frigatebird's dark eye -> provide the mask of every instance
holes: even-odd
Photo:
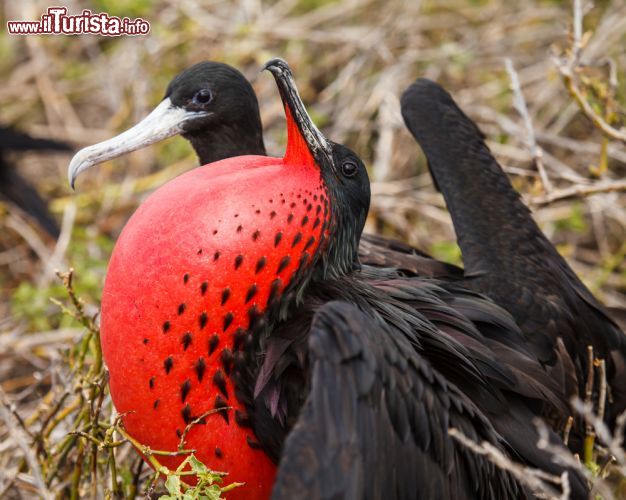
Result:
[[[358,169],[357,164],[351,161],[346,161],[342,163],[341,168],[342,173],[344,176],[349,178],[354,176],[357,173]]]
[[[208,89],[201,89],[194,95],[193,99],[193,103],[203,105],[207,104],[212,101],[213,97],[212,92]]]

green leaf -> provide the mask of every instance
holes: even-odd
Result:
[[[189,463],[191,468],[193,472],[195,472],[197,475],[206,474],[209,472],[206,466],[200,461],[193,454],[190,456]]]
[[[212,485],[205,489],[205,491],[207,494],[206,498],[209,500],[220,500],[222,492],[222,488],[217,485]]]
[[[165,496],[159,497],[162,499],[171,500],[175,500],[183,498],[181,494],[181,481],[179,476],[175,475],[169,475],[165,483],[166,488],[170,494],[170,496]]]

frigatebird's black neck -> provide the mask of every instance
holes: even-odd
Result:
[[[256,155],[265,156],[266,152],[263,138],[261,121],[258,108],[248,110],[246,119],[239,123],[224,123],[219,126],[212,126],[208,129],[189,132],[183,135],[190,142],[198,157],[200,164],[204,165],[227,158],[248,155]]]
[[[506,270],[513,272],[517,261],[531,256],[541,249],[541,254],[546,251],[545,238],[499,164],[495,160],[484,141],[484,136],[478,128],[463,112],[443,88],[431,81],[419,79],[402,96],[402,113],[408,127],[424,151],[437,188],[442,192],[451,215],[463,257],[466,276]]]
[[[606,314],[601,306],[541,231],[506,175],[485,144],[483,135],[478,128],[456,105],[448,93],[435,83],[418,79],[402,96],[402,113],[408,127],[425,152],[433,179],[444,196],[453,221],[464,262],[467,286],[488,296],[512,315],[528,340],[530,349],[545,366],[559,366],[563,373],[563,392],[568,395],[584,393],[588,361],[587,347],[593,346],[594,354],[607,362],[608,379],[612,388],[613,402],[607,415],[610,422],[626,405],[626,393],[621,382],[625,377],[626,337]],[[560,345],[565,347],[568,354],[563,354]]]

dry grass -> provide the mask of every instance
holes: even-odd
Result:
[[[241,0],[236,2],[209,0],[139,0],[124,8],[119,0],[67,1],[68,10],[79,13],[83,8],[147,18],[153,26],[149,37],[109,39],[101,37],[13,37],[0,33],[0,59],[2,123],[15,124],[32,133],[69,141],[78,147],[110,137],[143,117],[159,101],[170,78],[181,69],[206,58],[223,61],[240,68],[252,81],[259,96],[269,152],[280,156],[285,138],[281,106],[271,78],[257,71],[270,56],[282,56],[292,65],[303,96],[326,135],[355,149],[368,164],[373,182],[373,202],[368,229],[400,237],[445,260],[458,261],[459,253],[442,197],[434,191],[421,154],[400,120],[398,96],[419,75],[440,81],[487,134],[491,148],[533,208],[539,224],[594,293],[609,306],[626,307],[626,221],[624,117],[626,98],[626,2],[601,2],[587,13],[583,23],[574,24],[570,2],[347,0]],[[0,204],[0,496],[29,497],[33,494],[103,496],[106,489],[132,498],[151,477],[116,431],[115,422],[98,363],[96,315],[102,281],[113,242],[127,218],[148,192],[197,163],[192,151],[180,137],[114,162],[81,178],[78,194],[70,193],[64,176],[69,157],[30,155],[18,159],[22,170],[51,201],[51,208],[62,226],[61,237],[53,243],[11,206]],[[80,320],[63,315],[49,299],[67,297],[53,271],[76,266],[80,278],[75,289],[87,302]],[[48,3],[4,0],[2,19],[36,19]],[[601,462],[595,475],[606,473]]]

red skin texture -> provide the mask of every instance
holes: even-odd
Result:
[[[102,301],[101,339],[104,357],[109,369],[111,396],[127,430],[136,440],[155,450],[175,451],[181,441],[177,434],[187,427],[181,410],[188,404],[192,419],[212,410],[219,394],[232,409],[227,410],[230,424],[218,412],[207,416],[205,425],[194,425],[188,433],[184,447],[196,450],[196,456],[211,469],[230,473],[224,482],[246,482],[228,495],[229,499],[264,499],[270,496],[276,467],[264,452],[247,445],[247,438],[255,439],[251,429],[235,424],[234,410],[246,410],[235,397],[233,383],[225,375],[227,399],[213,379],[216,372],[226,373],[221,358],[223,349],[233,349],[233,334],[239,327],[246,329],[249,324],[248,309],[265,310],[271,283],[280,277],[284,289],[297,270],[304,251],[312,256],[320,243],[325,217],[329,217],[328,198],[320,173],[289,116],[289,146],[285,159],[251,156],[227,159],[191,171],[175,179],[152,194],[139,208],[126,225],[114,249],[106,279]],[[182,461],[182,457],[158,457],[163,464],[173,469]],[[209,341],[216,334],[219,339],[215,351],[209,354]],[[201,380],[196,366],[201,358],[205,366]],[[291,261],[278,273],[279,264],[286,255]],[[245,303],[252,284],[258,291]],[[170,356],[173,364],[166,374],[165,363]],[[233,315],[229,326],[223,330],[228,313]],[[265,265],[258,271],[259,263],[264,257]],[[231,291],[224,302],[225,288]],[[208,284],[203,294],[203,282]]]

